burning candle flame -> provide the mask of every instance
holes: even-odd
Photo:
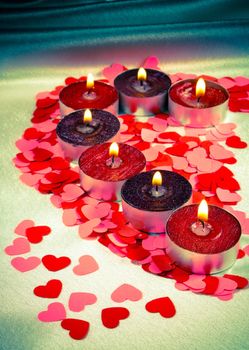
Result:
[[[140,67],[137,74],[137,79],[141,81],[141,80],[144,81],[147,79],[147,74],[146,70],[142,67]]]
[[[115,142],[114,142],[110,145],[109,152],[109,156],[115,156],[117,157],[119,153],[119,147],[117,143]]]
[[[94,78],[92,74],[93,73],[89,73],[87,77],[87,79],[86,86],[88,90],[92,89],[94,86]]]
[[[197,215],[199,220],[206,221],[208,220],[208,205],[205,199],[203,199],[200,203],[198,207],[198,211]]]
[[[161,171],[156,171],[153,176],[152,181],[152,185],[155,186],[161,186],[162,184],[162,176],[160,172]]]
[[[87,109],[84,111],[83,122],[86,123],[90,123],[92,120],[92,114],[90,110],[91,109]]]
[[[206,88],[206,84],[204,79],[203,78],[199,78],[196,85],[196,98],[200,98],[200,97],[205,95]]]

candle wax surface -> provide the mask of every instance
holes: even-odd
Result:
[[[118,98],[118,94],[114,87],[102,82],[95,81],[94,86],[91,90],[94,98],[87,98],[87,94],[88,90],[86,85],[86,81],[81,82],[76,82],[69,85],[62,90],[60,94],[60,99],[63,104],[76,110],[81,109],[85,109],[89,108],[90,109],[94,108],[99,109],[104,109],[113,104]]]
[[[207,236],[199,236],[193,233],[191,229],[192,224],[197,221],[197,217],[198,205],[193,204],[183,207],[174,212],[170,217],[166,225],[166,231],[172,241],[179,246],[190,251],[203,254],[213,254],[225,251],[233,247],[238,241],[241,235],[241,228],[237,219],[231,214],[219,207],[209,205],[209,217],[208,222],[213,228]]]
[[[121,190],[121,195],[124,201],[130,205],[138,209],[149,211],[164,211],[176,209],[188,201],[192,193],[192,189],[190,183],[183,177],[177,173],[163,170],[159,170],[162,176],[162,186],[159,187],[165,187],[166,191],[164,191],[163,195],[159,197],[153,196],[152,178],[155,172],[156,171],[150,171],[141,173],[128,180],[123,186]]]
[[[114,83],[117,90],[125,95],[135,97],[150,97],[159,95],[165,93],[169,88],[171,84],[170,78],[163,72],[151,69],[146,69],[147,75],[147,79],[143,83],[144,87],[141,86],[140,82],[137,78],[138,69],[131,69],[133,70],[128,70],[122,73],[115,79]]]
[[[219,85],[209,81],[205,81],[206,85],[206,90],[205,95],[200,97],[199,103],[196,96],[196,85],[197,81],[193,79],[183,81],[177,82],[171,89],[169,93],[170,97],[173,101],[186,107],[195,108],[207,108],[222,104],[228,99],[228,95],[223,87],[219,86]]]
[[[56,129],[57,135],[64,141],[71,144],[78,145],[91,146],[95,144],[99,144],[109,140],[118,133],[120,126],[120,122],[115,116],[108,112],[101,110],[93,109],[91,110],[92,116],[92,123],[97,125],[92,133],[87,133],[80,132],[81,129],[84,130],[84,124],[87,131],[89,128],[86,123],[83,123],[84,110],[80,110],[72,113],[63,118],[58,125]]]
[[[140,172],[144,169],[146,164],[146,160],[142,152],[137,149],[136,148],[123,143],[119,143],[119,153],[118,157],[122,161],[119,167],[115,168],[110,167],[105,163],[110,159],[109,150],[111,143],[104,143],[90,148],[83,152],[79,160],[79,166],[82,171],[87,175],[93,178],[104,181],[122,181],[127,179],[135,175]]]

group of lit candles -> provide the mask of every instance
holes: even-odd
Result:
[[[228,103],[228,92],[218,84],[200,78],[198,81],[191,79],[180,81],[171,86],[170,78],[165,74],[156,70],[140,68],[123,72],[114,81],[115,88],[102,82],[94,82],[92,75],[88,75],[88,80],[71,84],[63,89],[60,94],[60,105],[63,118],[57,126],[57,136],[66,157],[71,160],[78,160],[82,187],[89,195],[100,200],[122,200],[123,213],[127,220],[135,228],[151,234],[167,233],[169,242],[168,253],[177,264],[195,273],[213,273],[221,271],[230,266],[235,261],[238,248],[237,245],[241,232],[240,224],[231,214],[218,207],[210,206],[210,216],[208,220],[208,207],[205,200],[199,205],[185,205],[191,201],[192,189],[190,183],[179,174],[163,170],[145,172],[146,160],[142,152],[134,147],[119,142],[120,123],[116,117],[119,101],[121,110],[140,116],[147,116],[165,111],[167,105],[171,115],[182,124],[194,127],[203,127],[215,125],[222,120]],[[220,224],[220,218],[224,218],[224,224]]]

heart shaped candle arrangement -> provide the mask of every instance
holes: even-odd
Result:
[[[99,144],[85,150],[79,161],[80,169],[66,159],[56,136],[56,128],[60,121],[60,106],[63,115],[78,109],[108,109],[117,103],[117,92],[111,85],[95,82],[94,87],[87,85],[85,77],[78,79],[66,78],[67,87],[61,86],[51,91],[38,94],[31,127],[25,130],[21,139],[15,142],[20,151],[13,160],[22,173],[20,177],[22,182],[43,194],[48,194],[53,205],[62,211],[63,223],[67,226],[74,226],[79,235],[79,245],[82,239],[93,239],[97,240],[115,254],[123,258],[127,258],[147,272],[175,281],[175,287],[179,290],[214,296],[222,300],[230,300],[236,291],[247,286],[247,279],[231,273],[221,276],[191,274],[172,251],[172,242],[180,247],[181,233],[187,230],[188,237],[197,235],[190,230],[189,225],[196,224],[196,205],[190,206],[195,214],[185,215],[189,206],[182,207],[173,212],[167,223],[168,237],[163,232],[152,236],[150,227],[147,231],[136,223],[137,215],[130,215],[125,206],[123,215],[119,203],[112,201],[112,196],[107,197],[92,196],[95,186],[89,186],[90,182],[84,180],[85,175],[97,181],[108,182],[128,180],[122,190],[123,200],[135,209],[132,199],[141,188],[139,181],[134,189],[126,188],[137,178],[150,176],[160,169],[163,179],[163,186],[170,185],[172,175],[179,187],[176,192],[181,194],[174,206],[166,206],[166,211],[175,209],[187,202],[191,194],[190,182],[192,186],[192,201],[197,204],[205,196],[210,206],[210,224],[216,228],[213,222],[213,205],[224,207],[239,219],[243,233],[249,234],[249,221],[244,213],[230,208],[239,201],[240,197],[237,193],[240,187],[233,174],[225,165],[237,162],[234,154],[223,146],[243,148],[248,145],[234,134],[236,125],[232,123],[220,124],[212,128],[190,128],[179,126],[178,121],[167,114],[161,113],[142,122],[136,120],[134,115],[120,115],[120,156],[108,153],[110,144]],[[76,256],[68,251],[60,255],[52,254],[39,257],[25,254],[32,252],[33,243],[42,245],[51,233],[50,228],[43,225],[38,226],[31,220],[24,220],[14,229],[17,236],[11,245],[5,248],[5,253],[11,257],[11,265],[20,272],[26,273],[37,268],[48,270],[55,277],[43,282],[34,288],[34,294],[39,298],[57,299],[64,291],[60,271],[71,268],[72,278],[82,278],[86,275],[90,276],[98,270],[101,263],[90,255]],[[55,301],[50,304],[37,315],[40,322],[60,322],[61,327],[73,338],[78,340],[86,337],[90,326],[89,322],[71,314],[93,306],[101,296],[81,289],[70,294],[67,306]],[[100,316],[104,327],[114,328],[125,322],[130,313],[127,307],[120,307],[120,303],[127,301],[135,302],[143,298],[143,293],[136,287],[125,282],[110,292],[112,301],[118,303],[118,307],[108,305],[103,308]],[[221,84],[230,92],[229,107],[231,111],[249,112],[249,80],[243,77],[218,79],[204,76],[204,80],[211,80]],[[159,298],[148,302],[144,307],[149,313],[158,313],[165,318],[174,317],[176,310],[174,304],[167,296],[163,295]],[[213,238],[196,236],[200,246],[195,245],[195,240],[184,242],[183,247],[186,251],[192,252],[198,248],[198,254],[202,254],[203,241]],[[103,70],[106,78],[113,82],[116,76],[126,70],[124,66],[116,64]],[[145,195],[152,194],[159,199],[163,190],[160,183],[152,184],[146,181]],[[158,60],[152,56],[142,65],[147,69],[158,69]],[[227,250],[237,244],[240,234],[239,228],[233,237],[223,249]],[[192,75],[176,74],[169,77],[173,83],[183,79],[196,78]],[[224,210],[218,208],[218,215],[224,219],[234,217],[230,214],[223,214]],[[109,180],[105,178],[100,166],[108,167]],[[237,259],[242,259],[249,251],[238,250]],[[103,99],[98,97],[99,91],[103,89],[107,89],[111,94],[103,94]],[[96,178],[97,171],[94,167],[94,163],[100,170],[101,178]],[[226,234],[225,226],[229,223],[225,223],[221,234]],[[81,101],[85,93],[87,104]],[[174,127],[174,131],[166,130],[168,126]],[[145,215],[146,228],[150,223]],[[203,273],[210,273],[212,270],[204,269]],[[202,230],[197,224],[193,229]],[[146,167],[147,172],[139,174]],[[123,150],[127,158],[123,160]],[[180,221],[175,221],[180,214]],[[218,241],[220,235],[215,235]],[[231,222],[238,222],[233,218]]]

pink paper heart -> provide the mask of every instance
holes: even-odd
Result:
[[[16,227],[14,231],[17,234],[22,236],[26,236],[26,229],[30,227],[33,227],[35,224],[33,220],[24,220],[20,222]]]
[[[221,202],[237,202],[241,200],[241,196],[238,194],[234,192],[231,192],[228,190],[220,188],[217,188],[216,191],[216,193],[218,197]]]
[[[64,225],[69,226],[73,226],[77,224],[77,220],[78,216],[74,208],[72,209],[65,209],[63,212],[62,218]]]
[[[108,79],[109,83],[113,85],[113,83],[116,77],[121,73],[127,69],[122,65],[118,63],[115,63],[110,66],[104,68],[102,72],[104,76],[104,77]]]
[[[86,255],[79,258],[79,265],[78,265],[73,268],[73,272],[77,275],[80,275],[78,276],[89,274],[94,272],[98,270],[99,268],[98,264],[95,259],[91,256],[90,255]]]
[[[5,248],[5,253],[8,255],[19,255],[27,253],[30,251],[30,245],[27,239],[25,238],[19,237],[21,238],[16,238],[11,245]]]
[[[87,293],[80,292],[76,293],[72,293],[70,296],[68,306],[69,304],[69,309],[74,312],[79,312],[84,310],[85,306],[94,304],[97,300],[97,298],[94,294],[90,293]]]
[[[243,250],[247,256],[248,254],[249,256],[249,245],[248,245],[244,247]]]
[[[156,131],[144,128],[141,131],[141,137],[143,141],[148,142],[154,142],[155,138],[158,136],[158,132]]]
[[[148,120],[148,123],[153,125],[153,128],[155,131],[162,132],[166,130],[167,126],[168,125],[167,120],[161,118],[153,117]]]
[[[203,280],[205,277],[206,276],[190,275],[188,280],[184,282],[185,285],[191,289],[196,290],[201,290],[205,288],[206,286],[206,284]]]
[[[41,262],[41,260],[37,257],[31,257],[25,258],[21,257],[17,257],[11,260],[11,265],[17,270],[21,272],[26,272],[35,269]]]
[[[219,284],[217,290],[215,291],[215,295],[220,295],[224,294],[224,291],[228,291],[230,292],[236,290],[236,289],[238,285],[235,281],[228,278],[223,277],[219,277]],[[227,294],[229,294],[228,292]]]
[[[218,83],[224,87],[225,89],[229,89],[234,86],[235,86],[235,81],[229,78],[223,77],[225,78],[222,78],[218,79]]]
[[[177,157],[171,156],[171,157],[173,161],[173,168],[177,170],[186,170],[184,169],[188,168],[188,162],[185,157]]]
[[[66,312],[63,304],[58,302],[54,302],[54,303],[49,304],[47,310],[45,311],[40,312],[38,315],[38,319],[42,322],[55,322],[60,321],[66,318]]]
[[[94,218],[80,225],[79,226],[79,231],[78,231],[81,238],[85,238],[92,234],[94,228],[100,224],[101,222],[102,221],[98,218]]]
[[[249,79],[245,77],[241,76],[239,76],[235,78],[235,85],[240,86],[244,86],[249,84]]]
[[[95,206],[89,205],[84,205],[81,209],[84,216],[90,220],[96,218],[102,218],[108,215],[111,208],[111,205],[108,203],[99,203],[99,204]]]
[[[223,135],[229,134],[236,128],[236,124],[232,123],[225,123],[223,124],[219,124],[215,126],[215,129],[221,134],[225,134]]]
[[[25,173],[20,176],[20,180],[25,184],[32,187],[33,186],[35,186],[43,177],[43,175],[41,174],[37,174]]]
[[[56,123],[52,120],[48,120],[46,121],[41,123],[37,123],[36,126],[36,127],[39,131],[46,132],[44,133],[50,132],[56,129],[57,123]]]
[[[63,191],[61,195],[63,201],[73,201],[80,197],[80,196],[84,194],[84,193],[83,189],[79,186],[74,184],[68,184],[63,187]]]
[[[156,70],[160,70],[159,63],[159,61],[157,57],[155,56],[150,56],[146,58],[142,65],[142,67],[147,68],[155,69]]]
[[[133,301],[137,301],[143,298],[141,297],[143,296],[141,291],[135,287],[129,284],[124,284],[120,286],[111,294],[111,298],[114,302],[121,303],[127,300]]]
[[[23,152],[25,152],[33,149],[37,147],[39,143],[38,141],[34,140],[26,140],[22,138],[22,139],[17,140],[15,144],[17,148]]]
[[[223,146],[219,145],[211,145],[209,149],[210,151],[210,157],[214,159],[219,160],[230,158],[234,156],[233,152],[230,151],[225,149]]]

